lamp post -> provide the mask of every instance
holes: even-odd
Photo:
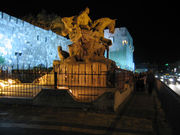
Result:
[[[15,52],[15,56],[17,57],[17,70],[19,70],[19,57],[22,55],[21,51],[19,54],[19,52]]]

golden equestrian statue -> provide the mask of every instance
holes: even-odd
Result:
[[[78,16],[66,17],[62,18],[62,22],[64,23],[64,28],[61,32],[63,37],[64,36],[69,36],[70,40],[74,43],[70,45],[69,46],[69,57],[63,60],[69,59],[70,62],[71,57],[73,60],[80,61],[93,61],[93,57],[97,57],[96,58],[100,57],[104,57],[105,50],[107,50],[107,54],[108,54],[109,46],[113,45],[112,44],[111,40],[104,38],[104,30],[105,28],[109,28],[110,33],[114,33],[115,27],[115,20],[113,19],[107,18],[103,18],[96,20],[93,22],[89,16],[89,12],[90,12],[89,8],[86,8],[85,10],[81,12]],[[58,24],[54,23],[53,22],[52,27],[55,29]]]

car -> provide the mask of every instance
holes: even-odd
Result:
[[[9,79],[7,80],[0,80],[0,90],[1,90],[5,87],[7,87],[11,85],[14,85],[20,82],[17,80]]]
[[[0,86],[1,88],[5,87],[9,85],[8,81],[2,80],[0,80]]]
[[[3,93],[4,86],[5,87],[7,87],[9,85],[8,82],[9,81],[1,80],[0,81],[0,97]]]
[[[171,84],[176,85],[177,79],[175,76],[171,75],[170,75],[168,76],[167,77],[167,81],[166,79],[167,83],[167,84]]]
[[[177,77],[176,81],[177,80],[176,82],[179,84],[180,84],[180,77]]]

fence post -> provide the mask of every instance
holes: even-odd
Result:
[[[54,75],[54,88],[57,89],[57,72],[55,70]]]

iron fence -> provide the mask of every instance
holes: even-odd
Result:
[[[48,88],[53,89],[55,88],[59,90],[68,90],[71,94],[75,100],[82,102],[90,102],[95,100],[101,95],[105,92],[109,91],[113,91],[117,89],[118,87],[118,89],[123,91],[126,83],[133,84],[133,73],[131,72],[119,69],[116,69],[112,72],[100,72],[96,73],[88,72],[90,73],[84,72],[72,72],[65,70],[64,71],[66,72],[59,71],[57,72],[51,69],[32,69],[30,70],[10,70],[12,71],[4,70],[0,70],[0,98],[5,97],[18,97],[33,98],[43,89]]]

